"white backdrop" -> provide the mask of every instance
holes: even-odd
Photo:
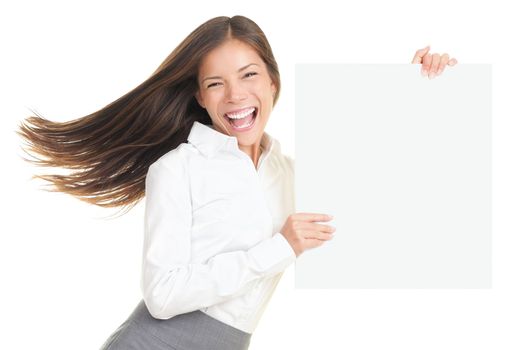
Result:
[[[410,63],[415,50],[431,44],[431,52],[448,52],[461,63],[493,63],[493,288],[489,290],[294,290],[294,265],[286,271],[252,339],[252,349],[522,349],[525,345],[524,251],[524,189],[523,85],[525,52],[520,34],[524,29],[521,13],[512,1],[500,1],[497,7],[484,2],[369,1],[365,3],[325,1],[286,5],[283,1],[250,3],[243,1],[178,2],[142,1],[39,2],[38,1],[4,1],[0,6],[0,89],[3,202],[0,253],[2,349],[96,349],[125,318],[140,299],[139,280],[142,243],[142,204],[125,216],[112,220],[100,218],[113,212],[92,207],[66,195],[38,191],[39,182],[29,180],[35,169],[20,160],[20,141],[14,133],[17,124],[33,108],[53,120],[69,120],[97,110],[142,82],[189,32],[205,20],[220,15],[243,14],[255,20],[267,34],[281,68],[283,92],[266,130],[281,141],[284,152],[294,156],[294,66],[295,62],[384,63]]]

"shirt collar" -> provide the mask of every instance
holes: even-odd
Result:
[[[207,157],[212,157],[221,149],[238,154],[241,152],[238,146],[238,142],[236,137],[226,135],[214,129],[211,125],[203,124],[197,121],[194,121],[193,125],[188,137],[188,142],[195,146],[199,151]],[[279,148],[278,142],[266,132],[264,132],[261,141],[261,145],[263,149],[263,154],[272,152],[273,150]]]

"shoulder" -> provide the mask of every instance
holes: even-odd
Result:
[[[177,147],[164,154],[150,165],[149,166],[146,175],[145,182],[146,194],[154,192],[163,191],[167,192],[180,190],[180,188],[186,188],[190,178],[190,173],[188,164],[188,160],[196,154],[192,149],[193,146],[186,143],[182,143]]]
[[[288,155],[282,154],[281,154],[277,157],[278,161],[277,162],[280,174],[281,173],[290,176],[294,176],[294,159]]]
[[[294,172],[294,167],[295,163],[294,158],[288,155],[283,155],[285,166],[292,172]]]
[[[285,173],[294,174],[294,159],[290,156],[286,154],[282,153],[280,144],[278,140],[274,138],[274,145],[272,154],[273,162],[277,165],[279,169]]]
[[[191,157],[193,157],[196,153],[193,146],[187,143],[181,143],[179,146],[171,150],[164,154],[149,166],[149,169],[155,168],[176,169],[180,169],[181,167],[185,167]]]
[[[153,183],[172,183],[178,181],[188,181],[190,176],[189,171],[190,167],[188,165],[190,159],[195,156],[195,151],[193,150],[193,146],[187,143],[181,143],[180,145],[164,154],[151,164],[149,165],[146,176],[146,188]]]

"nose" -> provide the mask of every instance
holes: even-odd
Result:
[[[247,98],[247,94],[245,90],[240,83],[234,82],[227,84],[226,98],[227,102],[237,102],[242,101]]]

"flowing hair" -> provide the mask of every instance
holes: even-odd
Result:
[[[34,159],[23,159],[39,166],[64,168],[72,171],[66,175],[51,174],[32,176],[43,180],[52,187],[50,191],[68,193],[83,201],[102,207],[122,207],[129,211],[145,196],[145,179],[149,166],[164,154],[186,141],[194,121],[212,125],[208,112],[199,105],[195,97],[198,87],[197,77],[200,64],[205,55],[228,39],[238,39],[251,46],[266,64],[270,76],[276,87],[274,105],[278,99],[280,88],[280,77],[277,64],[266,36],[255,22],[243,16],[226,17],[222,16],[208,20],[193,31],[173,50],[148,79],[129,92],[94,113],[66,122],[53,122],[32,111],[36,116],[27,117],[19,125],[17,132],[26,143],[24,151]]]

